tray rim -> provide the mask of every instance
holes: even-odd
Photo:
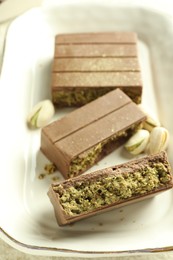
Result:
[[[18,240],[17,240],[8,234],[4,229],[0,227],[0,233],[1,233],[6,236],[5,237],[4,241],[8,243],[9,241],[9,245],[14,246],[15,243],[16,247],[15,248],[20,250],[26,253],[32,252],[33,255],[34,251],[37,256],[39,254],[35,251],[44,253],[46,252],[63,253],[63,256],[71,256],[68,254],[72,254],[72,256],[74,256],[78,255],[82,257],[88,256],[96,257],[94,256],[101,257],[105,257],[106,255],[113,256],[137,255],[154,253],[158,253],[169,252],[173,251],[173,246],[162,247],[154,248],[150,248],[126,250],[105,251],[94,251],[86,250],[88,251],[82,250],[77,250],[61,248],[49,247],[41,246],[37,246],[26,244]],[[55,256],[59,256],[56,253]],[[53,256],[55,255],[50,255]]]
[[[61,248],[41,246],[37,246],[28,244],[23,242],[16,239],[7,232],[0,225],[0,237],[3,241],[7,243],[16,249],[28,254],[44,256],[60,256],[77,257],[75,256],[84,257],[88,257],[92,258],[97,257],[102,257],[123,256],[148,254],[168,252],[173,252],[173,245],[161,247],[151,247],[127,250],[103,251],[78,250],[72,249]],[[125,1],[120,2],[120,4],[111,0],[108,5],[105,2],[100,4],[98,0],[94,0],[96,1],[85,0],[81,3],[80,1],[76,0],[68,0],[64,2],[60,0],[56,4],[55,6],[61,5],[65,6],[69,4],[79,4],[84,5],[89,3],[98,4],[98,3],[102,6],[109,5],[109,7],[112,3],[116,6],[121,8],[128,7],[132,9],[139,9],[147,11],[151,13],[156,13],[160,15],[169,15],[173,20],[173,14],[167,10],[159,9],[158,5],[155,9],[153,6],[149,6],[149,3],[146,3],[146,5],[135,2],[135,4],[131,6],[124,6]],[[44,3],[41,7],[36,7],[29,10],[13,20],[8,29],[9,32],[11,25],[17,20],[34,10],[42,11],[42,7],[45,9]],[[0,86],[1,84],[1,74],[0,75]],[[54,5],[47,6],[53,8]],[[134,4],[134,0],[132,0],[132,4]],[[2,72],[3,70],[3,63],[2,65]]]

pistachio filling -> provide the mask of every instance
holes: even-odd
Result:
[[[53,103],[57,104],[59,107],[70,106],[81,106],[88,103],[105,94],[116,88],[107,87],[107,88],[102,87],[104,88],[95,88],[79,90],[74,89],[66,91],[61,90],[55,91],[53,93]],[[139,104],[141,101],[141,94],[135,94],[134,92],[124,89],[124,91],[135,103]]]
[[[54,191],[58,193],[59,195],[60,202],[66,214],[70,216],[75,216],[83,213],[92,211],[104,206],[111,205],[111,204],[142,195],[155,190],[155,189],[163,187],[170,182],[171,178],[167,165],[166,167],[162,162],[153,163],[152,162],[147,165],[141,167],[141,169],[134,172],[124,172],[123,174],[119,174],[113,175],[113,171],[111,174],[103,176],[98,176],[94,179],[90,179],[78,181],[73,186],[63,187],[60,183],[60,185],[54,187]]]
[[[117,142],[121,143],[124,139],[126,137],[131,135],[133,130],[133,132],[134,132],[141,127],[141,124],[140,124],[136,126],[133,125],[132,127],[125,131],[122,131],[116,134],[104,141],[98,144],[84,152],[79,155],[72,160],[70,164],[69,170],[69,174],[68,174],[70,178],[76,176],[80,174],[96,163],[100,158],[104,154],[105,155],[110,146],[116,146]]]
[[[98,144],[92,148],[83,153],[76,157],[71,161],[69,172],[69,177],[73,177],[78,175],[83,172],[90,166],[94,164],[101,153],[104,145],[103,143],[100,143]]]

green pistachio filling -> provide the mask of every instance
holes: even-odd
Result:
[[[69,176],[70,178],[76,176],[80,174],[86,170],[98,161],[99,157],[101,157],[102,153],[106,153],[104,152],[106,151],[108,146],[112,143],[112,144],[116,142],[118,138],[127,136],[127,132],[122,132],[117,135],[117,134],[114,136],[96,145],[95,146],[76,157],[71,161],[69,172]]]
[[[59,107],[70,106],[81,106],[88,103],[105,94],[116,88],[107,87],[107,88],[102,87],[104,88],[95,88],[78,90],[74,89],[66,91],[61,90],[55,91],[53,93],[53,103],[57,104]],[[134,92],[124,89],[123,90],[135,103],[139,104],[141,101],[141,94],[135,94]]]
[[[103,143],[100,143],[98,144],[92,148],[83,153],[76,157],[71,161],[69,173],[69,177],[73,177],[77,175],[78,175],[83,172],[90,166],[94,164],[101,153],[104,145]]]
[[[132,132],[134,132],[141,127],[141,124],[140,124],[136,126],[133,125],[132,127],[125,131],[119,132],[120,133],[114,135],[106,140],[98,144],[93,147],[82,153],[76,157],[71,161],[68,174],[70,178],[78,175],[85,171],[90,167],[96,163],[102,156],[103,155],[105,155],[107,150],[109,150],[109,148],[112,144],[112,146],[116,146],[117,142],[121,143],[125,137],[130,136]]]
[[[70,216],[74,216],[78,215],[82,213],[89,212],[104,206],[111,205],[111,204],[142,195],[155,190],[155,189],[163,187],[170,182],[171,178],[169,171],[169,167],[160,162],[154,163],[151,162],[147,165],[141,167],[141,169],[134,172],[124,172],[123,174],[117,173],[115,176],[112,171],[112,173],[108,175],[103,176],[98,176],[94,179],[85,179],[78,181],[72,186],[63,187],[63,185],[59,185],[54,187],[54,191],[58,193],[59,195],[60,202],[66,214]]]

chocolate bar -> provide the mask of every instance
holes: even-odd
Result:
[[[87,174],[83,175],[58,183],[52,184],[49,190],[48,195],[53,205],[57,221],[60,226],[72,223],[85,218],[108,211],[112,209],[124,206],[156,195],[173,187],[173,180],[169,163],[165,152],[160,152],[159,154],[147,156],[147,157],[111,167]]]
[[[141,124],[146,118],[145,114],[137,106],[127,95],[120,90],[116,89],[76,110],[68,114],[63,118],[52,123],[42,129],[41,136],[41,149],[48,159],[56,165],[65,178],[71,178],[84,172],[124,142]]]
[[[141,103],[142,87],[141,73],[138,59],[137,44],[137,35],[133,32],[115,32],[113,33],[88,33],[66,34],[60,34],[55,37],[55,52],[52,71],[52,99],[55,104],[60,107],[67,106],[81,106],[99,97],[116,88],[120,88],[136,103]]]

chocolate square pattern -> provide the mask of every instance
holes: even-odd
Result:
[[[55,51],[52,72],[52,81],[51,86],[53,103],[60,107],[69,106],[81,106],[114,89],[119,88],[122,90],[137,104],[141,102],[142,86],[140,67],[138,59],[137,44],[137,35],[133,32],[114,32],[110,33],[88,33],[66,34],[60,34],[55,37]]]

